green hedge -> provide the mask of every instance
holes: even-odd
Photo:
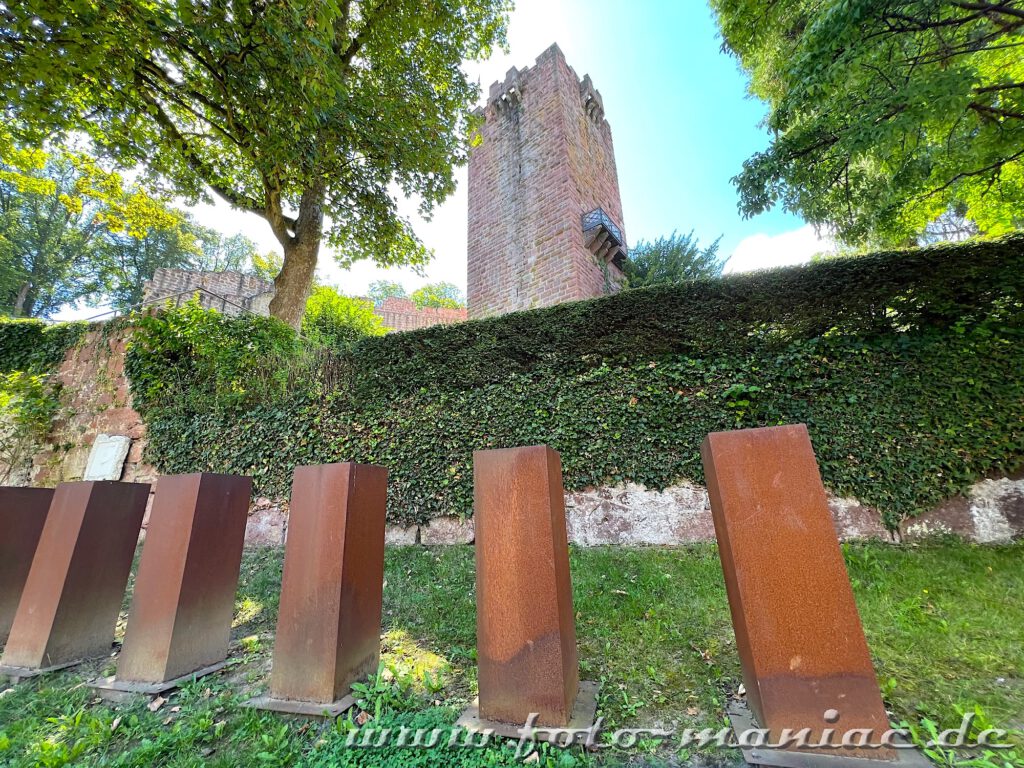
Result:
[[[390,469],[389,517],[394,522],[418,522],[443,513],[471,514],[473,449],[546,442],[561,452],[567,490],[630,480],[658,489],[681,480],[703,481],[698,446],[708,431],[803,421],[809,426],[827,486],[880,508],[891,525],[959,491],[988,473],[1013,470],[1024,454],[1024,237],[993,241],[824,261],[808,266],[621,293],[615,296],[456,325],[367,339],[337,356],[298,351],[264,319],[195,319],[174,311],[148,321],[129,350],[129,371],[150,433],[149,458],[164,472],[211,470],[252,474],[261,494],[285,494],[296,464],[348,460],[381,463]],[[207,324],[190,340],[182,328],[197,322]],[[196,342],[196,336],[221,340],[214,344]]]
[[[16,319],[0,317],[0,373],[11,373],[20,371],[38,374],[47,372],[59,365],[68,349],[78,343],[88,327],[88,323],[78,322],[49,324],[37,319]]]

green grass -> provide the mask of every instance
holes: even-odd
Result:
[[[281,574],[281,550],[247,552],[238,599],[229,672],[187,686],[152,713],[143,703],[118,707],[96,701],[82,679],[110,667],[109,662],[28,682],[0,694],[0,765],[220,766],[333,765],[519,765],[512,748],[363,751],[344,746],[352,716],[334,725],[305,722],[242,709],[238,702],[266,687]],[[846,547],[847,563],[886,702],[896,721],[959,726],[961,712],[980,707],[989,722],[1004,729],[1024,729],[1024,545],[991,548],[944,541],[912,548],[869,544]],[[600,711],[609,727],[721,727],[725,703],[741,681],[717,552],[712,545],[667,549],[573,549],[571,562],[582,678],[602,681]],[[387,551],[382,672],[363,692],[363,703],[378,725],[449,728],[476,690],[473,550],[469,547],[391,549]],[[603,752],[597,761],[686,762],[690,754],[648,744],[630,755]],[[571,766],[596,760],[583,752],[548,749],[540,756],[539,765]],[[738,762],[738,752],[700,755],[703,762]]]

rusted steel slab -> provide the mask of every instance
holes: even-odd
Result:
[[[216,664],[226,658],[237,589],[252,482],[250,477],[204,473],[164,476],[158,480],[116,675],[118,681],[155,684],[174,680]]]
[[[280,604],[269,696],[259,702],[265,706],[275,700],[326,705],[345,699],[353,682],[377,669],[379,660],[383,586],[384,537],[388,470],[380,466],[340,463],[296,468],[294,473]],[[316,713],[326,709],[316,706]]]
[[[761,727],[770,729],[775,737],[784,729],[810,728],[816,743],[828,728],[840,732],[856,728],[870,729],[877,744],[889,725],[807,430],[803,424],[709,434],[701,449],[724,576],[749,705]],[[843,750],[858,757],[894,759],[893,749]],[[838,712],[838,721],[825,713]]]
[[[2,665],[29,670],[52,667],[109,652],[129,575],[149,492],[149,484],[97,481],[60,484],[56,489],[2,659]]]
[[[479,719],[524,724],[531,713],[537,713],[539,725],[565,726],[571,719],[579,687],[578,670],[560,456],[546,445],[474,452],[474,468],[479,706]]]
[[[53,489],[33,488],[0,487],[0,647],[4,644],[10,631],[44,525],[53,494]]]

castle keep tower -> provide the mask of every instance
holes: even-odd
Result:
[[[468,274],[468,312],[471,319],[603,295],[618,290],[623,280],[622,267],[626,254],[621,205],[610,127],[605,119],[602,98],[587,75],[581,82],[556,44],[539,56],[534,67],[509,71],[504,82],[491,85],[480,135],[481,143],[472,149],[469,157]]]

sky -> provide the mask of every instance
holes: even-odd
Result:
[[[741,271],[797,263],[833,246],[797,216],[776,210],[745,221],[737,211],[737,194],[731,180],[747,157],[767,147],[769,135],[760,125],[767,108],[746,94],[746,78],[735,59],[724,53],[711,10],[700,0],[518,0],[509,20],[509,52],[498,51],[487,61],[465,63],[466,72],[481,85],[481,100],[493,81],[503,80],[509,68],[532,66],[538,55],[556,41],[579,76],[590,74],[604,101],[606,116],[612,128],[628,244],[692,230],[703,245],[721,236],[720,255],[731,257],[725,271]],[[448,281],[465,290],[467,223],[466,168],[457,169],[458,188],[454,195],[436,209],[430,222],[420,219],[412,202],[399,206],[435,257],[421,276],[408,269],[381,269],[366,261],[341,271],[329,252],[321,252],[318,278],[351,295],[364,295],[370,282],[380,279],[399,281],[410,291],[428,282]],[[199,222],[228,234],[241,232],[258,243],[262,250],[281,250],[265,220],[220,202],[191,209]],[[90,312],[70,311],[63,318],[88,316]]]

